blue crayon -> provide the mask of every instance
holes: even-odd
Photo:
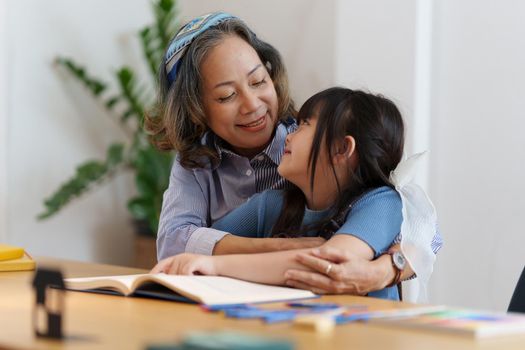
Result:
[[[335,318],[336,325],[359,321],[365,321],[369,320],[370,316],[368,313],[357,313],[355,314],[345,314],[337,315]]]
[[[226,317],[237,318],[260,318],[264,316],[269,313],[269,311],[255,308],[256,309],[228,309],[224,311],[226,316]]]
[[[281,310],[283,311],[278,311],[270,312],[264,316],[263,315],[263,320],[267,323],[271,324],[273,323],[282,322],[293,321],[297,315],[297,314],[298,313],[293,310]]]
[[[301,308],[322,309],[336,309],[342,307],[338,304],[334,303],[314,303],[308,302],[304,303],[300,302],[294,302],[286,304],[290,307]]]
[[[201,307],[205,310],[212,312],[217,312],[229,310],[234,309],[253,309],[257,307],[247,304],[228,304],[226,305],[214,305],[208,306],[206,305]]]

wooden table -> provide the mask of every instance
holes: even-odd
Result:
[[[35,349],[144,349],[148,344],[178,342],[186,334],[192,331],[204,331],[227,330],[276,338],[292,339],[298,349],[434,349],[442,350],[461,349],[525,349],[525,336],[477,340],[462,336],[431,332],[390,328],[380,325],[360,323],[337,326],[333,334],[323,335],[288,324],[267,325],[259,320],[243,320],[229,319],[220,314],[206,313],[195,305],[149,299],[132,298],[76,292],[66,292],[64,324],[65,341],[39,339],[34,336],[32,326],[32,309],[35,299],[30,283],[34,272],[0,272],[0,348]],[[36,261],[42,266],[53,266],[61,268],[66,277],[82,277],[87,276],[144,273],[143,270],[114,266],[76,262],[45,258],[40,258]],[[344,304],[356,303],[368,305],[372,308],[411,307],[406,303],[398,303],[370,298],[347,296],[326,296],[322,301]]]

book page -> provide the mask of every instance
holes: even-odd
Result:
[[[309,291],[290,288],[266,285],[231,278],[218,276],[187,276],[158,274],[152,275],[152,279],[181,294],[202,303],[210,305],[221,304],[253,303],[262,302],[280,301],[315,297],[316,295]]]
[[[66,287],[69,289],[83,290],[86,289],[108,289],[115,290],[125,295],[129,294],[134,290],[133,285],[135,281],[140,277],[145,276],[149,276],[146,274],[138,274],[134,275],[105,276],[99,277],[73,278],[65,279]]]

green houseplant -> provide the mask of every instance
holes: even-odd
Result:
[[[122,171],[134,171],[136,189],[136,196],[128,201],[127,206],[133,218],[139,222],[146,223],[147,230],[152,236],[156,235],[162,202],[162,195],[168,184],[170,170],[173,154],[158,151],[148,140],[148,136],[143,129],[144,112],[152,109],[154,101],[144,84],[139,83],[135,73],[129,67],[123,66],[114,73],[119,92],[114,93],[108,92],[108,84],[101,79],[90,76],[85,68],[68,58],[59,57],[55,60],[59,68],[64,69],[85,86],[90,93],[104,104],[109,114],[115,115],[118,110],[123,112],[118,116],[120,125],[125,128],[129,137],[128,142],[114,143],[108,147],[105,159],[86,161],[78,166],[74,175],[60,186],[53,194],[44,200],[45,210],[37,218],[44,219],[54,215],[75,198],[84,194],[101,182],[111,178]],[[153,23],[140,30],[138,34],[145,60],[156,88],[158,73],[158,68],[170,39],[178,29],[175,0],[157,0],[152,3],[154,18]]]

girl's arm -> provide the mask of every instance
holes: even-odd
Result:
[[[232,277],[245,280],[267,284],[284,285],[286,280],[285,273],[288,269],[294,269],[309,270],[297,262],[296,258],[299,253],[308,251],[304,249],[302,250],[295,250],[254,254],[242,254],[218,256],[207,256],[188,254],[183,254],[166,259],[160,262],[151,272],[156,273],[163,272],[173,274],[183,274],[188,275],[195,274],[216,275]],[[328,246],[336,246],[346,250],[350,253],[368,259],[373,258],[373,251],[366,243],[355,237],[348,235],[336,235],[324,244]]]
[[[227,276],[262,283],[280,285],[284,285],[286,280],[285,273],[288,269],[307,269],[296,261],[297,254],[308,251],[305,249],[302,250],[295,250],[262,254],[242,255],[230,255],[213,257],[217,260],[214,263],[217,275]],[[322,246],[333,247],[339,247],[351,254],[370,260],[373,258],[373,251],[365,242],[353,236],[347,235],[336,235],[329,240]]]

